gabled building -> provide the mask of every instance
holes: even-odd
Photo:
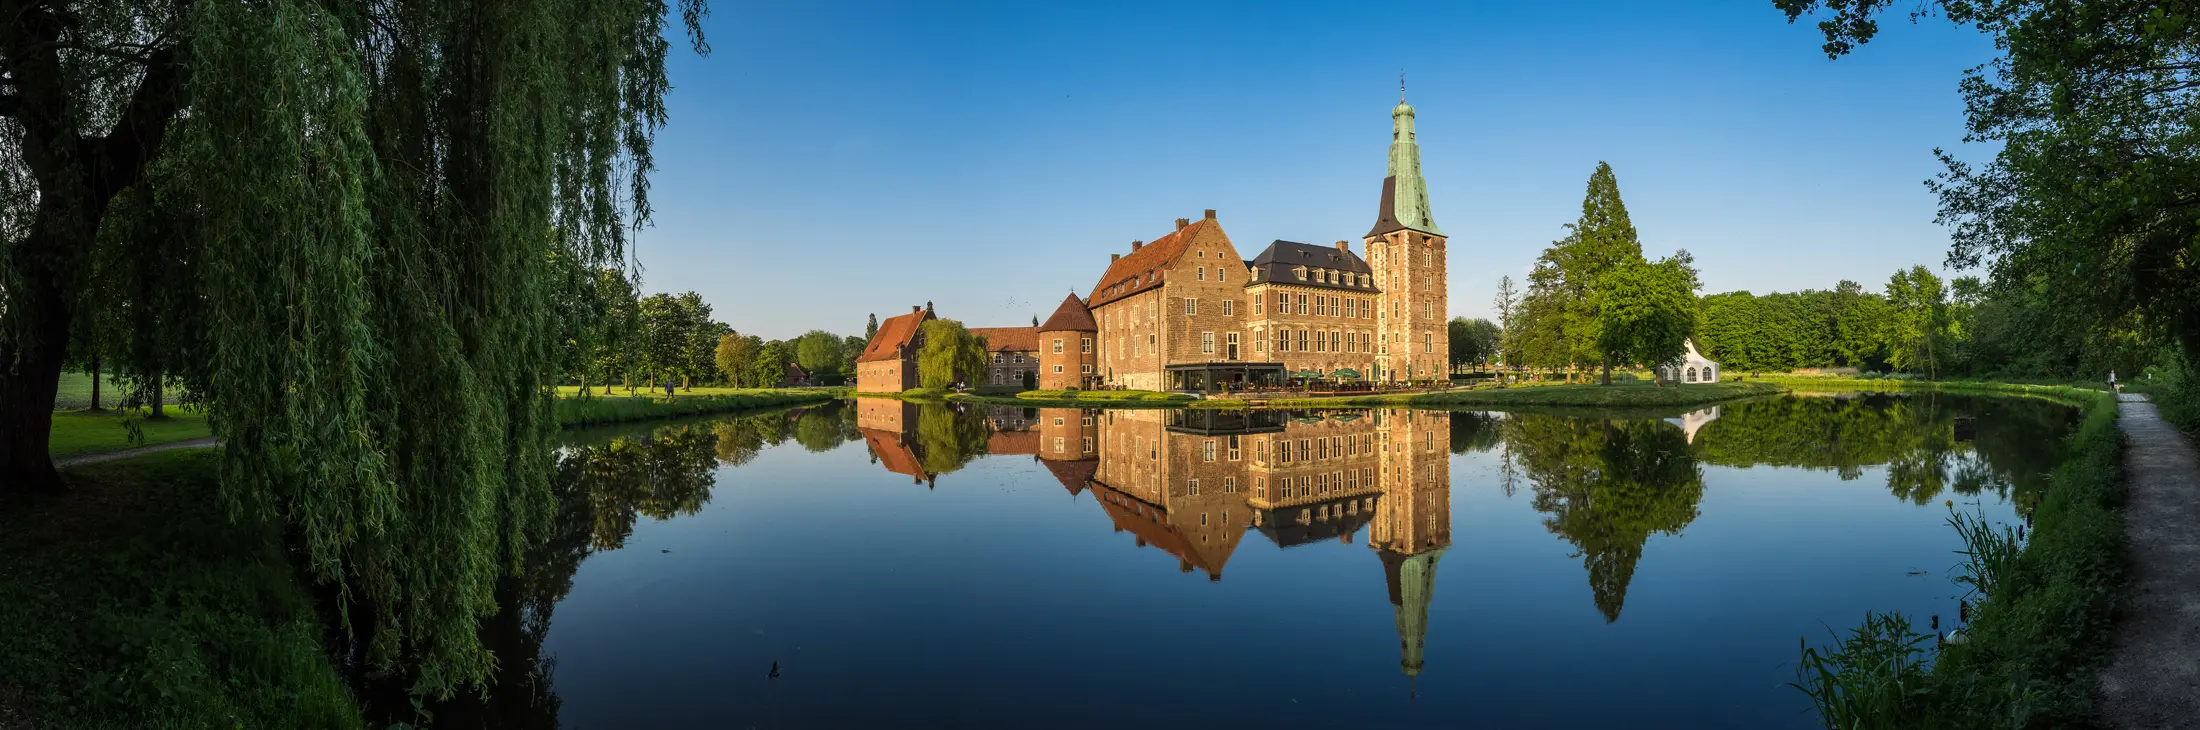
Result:
[[[858,392],[900,392],[917,387],[917,354],[923,343],[921,324],[936,318],[929,303],[922,307],[913,307],[910,313],[891,317],[881,322],[879,328],[856,361]]]
[[[1096,369],[1101,381],[1139,390],[1210,390],[1220,383],[1247,382],[1281,375],[1281,364],[1249,362],[1245,333],[1244,291],[1248,268],[1210,209],[1202,220],[1177,219],[1174,230],[1149,244],[1134,240],[1129,254],[1111,254],[1110,264],[1086,300],[1098,328]]]

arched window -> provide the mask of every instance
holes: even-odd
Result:
[[[1707,382],[1715,382],[1716,380],[1714,373],[1714,366],[1705,366],[1702,370],[1702,381]]]
[[[1685,372],[1685,382],[1697,382],[1697,370],[1693,367],[1688,367]]]

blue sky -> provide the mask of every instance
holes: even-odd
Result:
[[[1586,180],[1600,159],[1611,163],[1649,256],[1692,251],[1708,293],[1828,288],[1844,277],[1878,290],[1896,268],[1923,263],[1940,270],[1949,237],[1922,182],[1938,170],[1933,147],[1982,156],[1962,141],[1960,73],[1993,57],[1989,38],[1942,22],[1887,23],[1879,39],[1847,59],[1826,60],[1813,24],[1789,25],[1767,0],[1696,2],[1553,2],[1525,3],[713,3],[708,58],[675,46],[668,124],[658,137],[654,224],[637,237],[644,292],[696,290],[738,331],[781,339],[812,329],[860,334],[867,313],[889,315],[926,301],[973,326],[1017,326],[1047,315],[1067,292],[1087,292],[1112,254],[1211,208],[1245,257],[1276,239],[1357,243],[1374,220],[1399,72],[1406,71],[1435,219],[1450,234],[1451,314],[1486,317],[1499,276],[1519,278],[1578,211]]]

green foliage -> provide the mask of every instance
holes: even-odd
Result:
[[[173,727],[362,728],[365,724],[344,680],[331,661],[312,599],[297,580],[280,524],[260,518],[231,522],[216,486],[218,459],[210,450],[180,450],[72,469],[79,495],[0,517],[0,627],[0,680],[42,728]]]
[[[1694,333],[1697,324],[1696,277],[1685,251],[1655,263],[1635,261],[1622,264],[1605,273],[1597,287],[1595,305],[1600,314],[1597,324],[1596,345],[1605,363],[1652,367],[1681,358],[1686,342]]]
[[[785,343],[774,341],[761,345],[748,366],[748,382],[761,387],[777,386],[786,379],[786,366],[792,361],[792,354]]]
[[[1887,305],[1889,317],[1885,333],[1891,364],[1896,368],[1914,372],[1922,371],[1930,377],[1937,377],[1954,340],[1945,289],[1940,279],[1921,265],[1894,273],[1887,286]]]
[[[1621,199],[1613,172],[1608,164],[1601,161],[1589,180],[1579,220],[1567,226],[1568,235],[1548,248],[1538,259],[1530,275],[1530,288],[1524,309],[1529,329],[1530,364],[1543,365],[1608,363],[1597,342],[1602,314],[1599,292],[1607,274],[1626,265],[1644,260],[1638,237]]]
[[[1918,705],[1932,700],[1933,687],[1929,671],[1930,653],[1925,646],[1934,637],[1915,631],[1906,618],[1898,614],[1867,613],[1863,625],[1851,630],[1847,638],[1836,637],[1838,645],[1825,651],[1803,644],[1796,682],[1789,684],[1808,695],[1827,728],[1853,729],[1902,727]]]
[[[1875,618],[1855,635],[1870,640],[1822,652],[1805,647],[1805,671],[1796,683],[1813,701],[1828,727],[1969,729],[2085,727],[2093,724],[2093,674],[2109,645],[2108,633],[2122,580],[2123,533],[2114,508],[2122,498],[2121,442],[2114,399],[2105,393],[2065,388],[2026,389],[2082,405],[2087,413],[2031,516],[2033,528],[2018,553],[2016,536],[1966,520],[1951,520],[1967,541],[1965,578],[1984,594],[1963,632],[1966,640],[1942,647],[1927,678],[1901,672],[1903,692],[1890,691],[1888,662],[1907,655],[1899,647],[1920,638],[1903,623]]]
[[[804,370],[817,375],[837,374],[848,371],[859,351],[846,351],[842,338],[820,330],[812,330],[794,340],[794,359]]]
[[[976,383],[982,380],[987,358],[985,340],[969,332],[961,323],[952,320],[935,319],[926,321],[921,327],[918,335],[924,339],[917,357],[920,386],[930,389],[947,389],[959,383]]]
[[[1502,332],[1498,325],[1485,319],[1469,320],[1463,317],[1455,317],[1447,324],[1450,353],[1450,364],[1453,371],[1465,366],[1478,366],[1489,362],[1497,357],[1499,344],[1502,338]]]
[[[935,475],[957,471],[985,452],[992,431],[985,418],[977,412],[963,413],[944,405],[925,404],[918,407],[915,448],[926,472]]]
[[[1596,606],[1609,623],[1619,618],[1634,569],[1651,534],[1678,534],[1697,516],[1703,490],[1702,472],[1681,431],[1659,421],[1602,421],[1536,414],[1517,414],[1504,420],[1512,455],[1535,486],[1534,508],[1545,514],[1545,528],[1574,545],[1584,562]]]
[[[750,385],[749,366],[755,359],[761,346],[755,338],[741,335],[737,332],[729,332],[721,337],[713,352],[714,365],[728,383],[738,387]]]
[[[692,394],[668,397],[659,395],[573,397],[559,398],[556,403],[556,418],[560,424],[567,427],[654,420],[682,416],[725,412],[826,401],[847,396],[846,388],[805,388],[801,389],[746,389],[707,394]]]

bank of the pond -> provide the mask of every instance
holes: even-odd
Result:
[[[2111,623],[2122,590],[2124,535],[2116,509],[2123,496],[2122,447],[2114,397],[2084,388],[1986,383],[1922,383],[1897,381],[1902,385],[1869,389],[1977,392],[2055,398],[2083,408],[2086,414],[2065,461],[2055,470],[2043,499],[2031,514],[2029,532],[1972,524],[1957,525],[1968,546],[1958,579],[1975,588],[1968,624],[1943,616],[1944,628],[1961,630],[1961,640],[1935,650],[1938,642],[1922,617],[1871,616],[1829,648],[1805,648],[1797,685],[1809,695],[1829,727],[1920,728],[2055,728],[2088,726],[2097,715],[2094,697]]]
[[[574,388],[560,388],[555,407],[556,418],[563,427],[602,425],[830,401],[847,397],[851,389],[841,387],[817,388],[749,389],[719,389],[701,388],[672,395],[579,395]]]
[[[322,645],[323,627],[289,559],[278,525],[256,520],[231,521],[220,501],[214,452],[194,448],[81,467],[70,472],[71,492],[51,499],[26,499],[0,510],[0,624],[0,710],[0,727],[73,728],[181,727],[354,728],[364,726],[358,707]]]
[[[204,412],[176,407],[164,408],[166,418],[148,418],[143,411],[109,410],[56,411],[53,415],[49,454],[56,459],[117,451],[143,446],[150,446],[210,437],[211,430]],[[130,428],[133,418],[142,440],[132,441]]]
[[[1670,384],[1661,386],[1643,382],[1608,385],[1585,384],[1455,390],[1424,393],[1272,399],[1264,400],[1266,406],[1292,408],[1362,406],[1401,406],[1439,408],[1458,406],[1524,406],[1601,408],[1686,407],[1781,393],[1780,386],[1758,382],[1727,382],[1711,384]],[[1192,406],[1221,408],[1242,407],[1249,401],[1217,399],[1197,402]]]

